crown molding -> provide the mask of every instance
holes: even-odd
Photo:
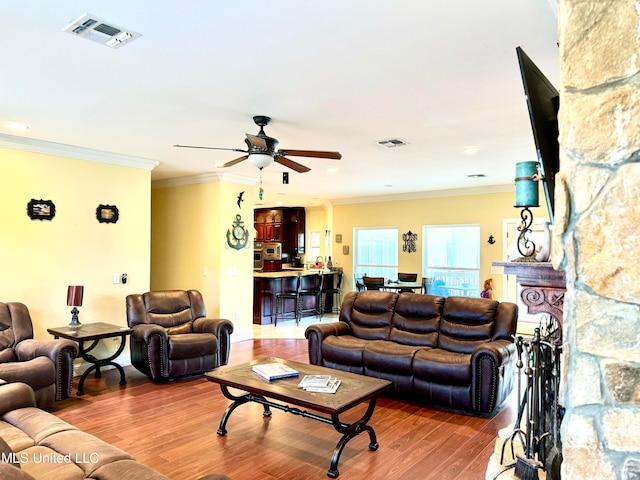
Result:
[[[381,202],[411,200],[428,198],[451,197],[510,192],[515,192],[515,184],[501,184],[497,185],[479,187],[436,190],[406,193],[398,194],[380,195],[361,197],[353,197],[330,199],[329,202],[333,205],[339,205]]]
[[[97,150],[42,140],[22,137],[0,133],[0,147],[4,148],[58,156],[102,163],[152,170],[159,165],[159,161],[145,158]]]
[[[168,188],[173,187],[207,183],[224,182],[234,183],[252,186],[256,184],[257,179],[250,177],[237,175],[226,173],[214,173],[209,173],[170,178],[153,181],[152,180],[151,189],[162,188]]]

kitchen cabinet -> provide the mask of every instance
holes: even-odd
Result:
[[[303,207],[288,208],[289,228],[289,251],[293,257],[305,253],[305,230],[306,226],[305,217],[305,211]]]
[[[284,238],[283,233],[283,211],[280,209],[257,209],[254,214],[254,226],[256,230],[256,241],[261,242],[275,242],[282,243]]]
[[[302,207],[289,207],[280,209],[256,209],[254,215],[254,225],[256,232],[256,242],[271,242],[282,243],[282,254],[287,258],[291,258],[305,253],[305,231],[306,227],[305,214],[305,209]]]

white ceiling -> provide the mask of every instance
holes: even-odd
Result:
[[[253,115],[273,117],[265,133],[280,140],[280,148],[340,151],[342,160],[290,157],[313,170],[301,175],[276,164],[264,169],[265,204],[311,204],[378,195],[418,195],[435,190],[466,188],[489,190],[513,184],[516,162],[537,158],[515,51],[520,45],[557,88],[559,84],[556,14],[552,0],[297,0],[237,0],[233,1],[121,0],[3,0],[0,4],[0,133],[17,135],[6,128],[7,120],[29,124],[25,137],[155,160],[160,164],[151,172],[154,180],[210,173],[225,173],[258,179],[258,170],[246,161],[224,170],[214,166],[242,155],[231,151],[179,149],[174,144],[244,148],[245,133],[258,133]],[[116,50],[63,32],[63,28],[87,11],[114,25],[140,32],[141,37]],[[401,137],[409,145],[388,149],[377,146],[375,141]],[[464,155],[461,150],[469,144],[480,148],[475,156]],[[282,185],[282,171],[290,171],[290,184]],[[338,166],[338,173],[327,173],[328,166]],[[481,172],[486,178],[467,178]]]

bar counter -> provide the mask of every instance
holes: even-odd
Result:
[[[253,323],[259,325],[272,323],[275,318],[276,294],[283,292],[294,292],[297,275],[301,274],[301,288],[305,290],[313,289],[319,272],[315,270],[285,270],[277,272],[254,272],[254,291],[253,314]],[[315,315],[315,297],[304,297],[302,308],[302,316]],[[336,271],[328,271],[324,270],[323,288],[333,288]],[[292,318],[293,300],[285,300],[280,312],[288,320]],[[331,312],[333,305],[333,295],[328,295],[324,300],[324,312]]]

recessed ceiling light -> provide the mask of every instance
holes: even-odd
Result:
[[[6,124],[7,128],[13,131],[18,132],[23,132],[29,129],[28,125],[16,122],[6,122]]]
[[[327,173],[331,174],[335,174],[338,173],[339,169],[337,168],[339,167],[331,166],[327,168]]]
[[[471,145],[469,146],[465,146],[462,151],[464,155],[474,155],[478,153],[479,149],[479,147]]]

